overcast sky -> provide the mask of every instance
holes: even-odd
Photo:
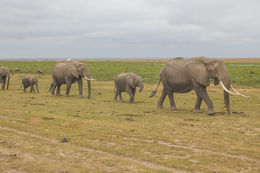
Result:
[[[0,0],[0,58],[85,58],[108,57],[175,57],[179,56],[186,57],[190,57],[202,55],[209,57],[260,57],[260,0]]]

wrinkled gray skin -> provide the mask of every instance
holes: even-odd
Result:
[[[13,74],[12,70],[10,68],[6,67],[0,67],[0,81],[2,86],[2,90],[5,90],[6,79],[7,77],[7,85],[6,89],[10,88],[9,87],[10,76],[11,72]]]
[[[38,79],[34,77],[25,77],[22,79],[22,83],[24,90],[25,93],[26,91],[26,90],[30,85],[31,87],[30,92],[31,92],[35,93],[34,84],[36,87],[36,89],[39,94],[38,83]]]
[[[119,95],[121,103],[122,101],[123,103],[123,99],[121,93],[122,92],[126,92],[128,93],[130,97],[129,102],[133,102],[134,100],[135,95],[136,91],[136,87],[140,87],[139,92],[142,92],[143,88],[142,78],[138,75],[134,73],[130,72],[132,73],[125,73],[119,74],[116,78],[114,84],[115,82],[115,93],[114,100],[117,100],[117,96]]]
[[[19,68],[15,68],[14,73],[18,72],[19,73],[21,74],[21,70]]]
[[[51,84],[51,88],[50,90],[53,95],[54,95],[55,88],[57,87],[57,91],[56,94],[57,96],[61,95],[60,92],[60,88],[62,84],[66,84],[66,91],[65,96],[69,96],[70,88],[71,88],[71,84],[76,82],[77,81],[78,83],[79,97],[83,97],[82,92],[83,87],[83,83],[82,78],[85,76],[89,78],[91,78],[88,68],[85,63],[83,63],[76,61],[68,61],[64,62],[60,62],[54,65],[52,73],[53,83]],[[87,80],[88,88],[88,98],[90,98],[91,94],[91,85],[90,80]]]
[[[150,97],[154,96],[161,81],[162,81],[163,85],[163,89],[162,94],[160,98],[157,103],[157,108],[162,108],[165,97],[168,96],[170,104],[172,110],[176,110],[176,106],[174,100],[173,93],[186,93],[192,90],[196,91],[197,98],[194,109],[194,112],[201,112],[200,107],[203,100],[206,104],[208,108],[208,114],[211,115],[215,113],[212,101],[209,97],[206,89],[210,84],[210,79],[214,79],[214,85],[218,85],[221,80],[225,86],[229,91],[230,87],[230,78],[227,71],[225,64],[222,60],[215,59],[202,57],[195,57],[188,59],[180,58],[176,58],[169,61],[162,69],[160,75],[160,80],[156,89],[152,93]],[[225,104],[228,114],[230,114],[229,99],[229,94],[224,90],[224,100]]]
[[[43,70],[41,69],[37,69],[36,74],[43,74]]]

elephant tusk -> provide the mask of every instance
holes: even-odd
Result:
[[[247,97],[247,98],[251,96],[247,96],[240,93],[235,89],[232,87],[232,86],[231,84],[231,89],[236,93],[241,96],[243,97]]]
[[[85,76],[83,77],[87,80],[94,80],[96,79],[92,78],[91,79]]]
[[[235,93],[234,93],[228,90],[224,85],[222,81],[220,81],[220,83],[223,89],[230,94],[237,95],[239,94]]]

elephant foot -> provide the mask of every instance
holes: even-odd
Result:
[[[80,98],[83,98],[83,96],[81,95],[77,96]]]
[[[157,105],[157,108],[162,109],[164,108],[163,105]]]
[[[69,95],[67,94],[65,94],[65,97],[69,97]]]
[[[203,113],[205,111],[198,109],[194,109],[193,112],[196,113]]]
[[[208,115],[214,115],[216,112],[213,110],[208,110]]]
[[[134,101],[133,100],[129,100],[129,103],[133,103]]]
[[[118,100],[115,98],[112,100],[115,102]]]
[[[121,100],[119,101],[122,103],[125,101]]]
[[[170,110],[177,110],[177,108],[175,107],[171,107]]]

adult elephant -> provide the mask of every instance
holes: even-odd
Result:
[[[54,91],[57,86],[57,90],[56,95],[61,95],[60,92],[60,88],[62,84],[66,84],[67,88],[66,89],[66,94],[64,95],[68,96],[70,91],[71,85],[73,83],[78,82],[79,97],[83,97],[82,94],[83,82],[82,80],[83,76],[86,80],[87,78],[88,90],[88,98],[90,98],[91,94],[91,85],[90,80],[94,80],[91,77],[87,67],[86,64],[76,61],[68,61],[64,62],[60,62],[54,65],[52,73],[53,82],[50,90],[53,95],[54,95]]]
[[[210,85],[210,79],[214,79],[214,85],[218,85],[220,83],[224,90],[224,101],[228,114],[230,114],[229,94],[239,95],[247,97],[247,96],[241,94],[233,88],[234,92],[230,91],[231,86],[230,82],[230,78],[223,60],[201,57],[197,57],[186,59],[178,57],[169,61],[162,69],[160,73],[160,79],[157,88],[151,93],[150,97],[153,97],[155,95],[159,85],[162,80],[163,86],[163,91],[161,96],[157,103],[157,107],[163,107],[163,103],[166,96],[168,96],[171,108],[175,111],[176,107],[174,100],[173,93],[186,93],[192,90],[195,90],[197,98],[193,112],[201,112],[200,107],[203,100],[206,104],[208,108],[208,114],[211,115],[215,113],[214,107],[212,102],[208,95],[206,88]]]
[[[10,88],[9,87],[10,76],[11,72],[13,74],[12,70],[10,68],[6,67],[0,67],[0,79],[2,86],[2,90],[5,90],[6,79],[7,77],[7,85],[6,89]]]

